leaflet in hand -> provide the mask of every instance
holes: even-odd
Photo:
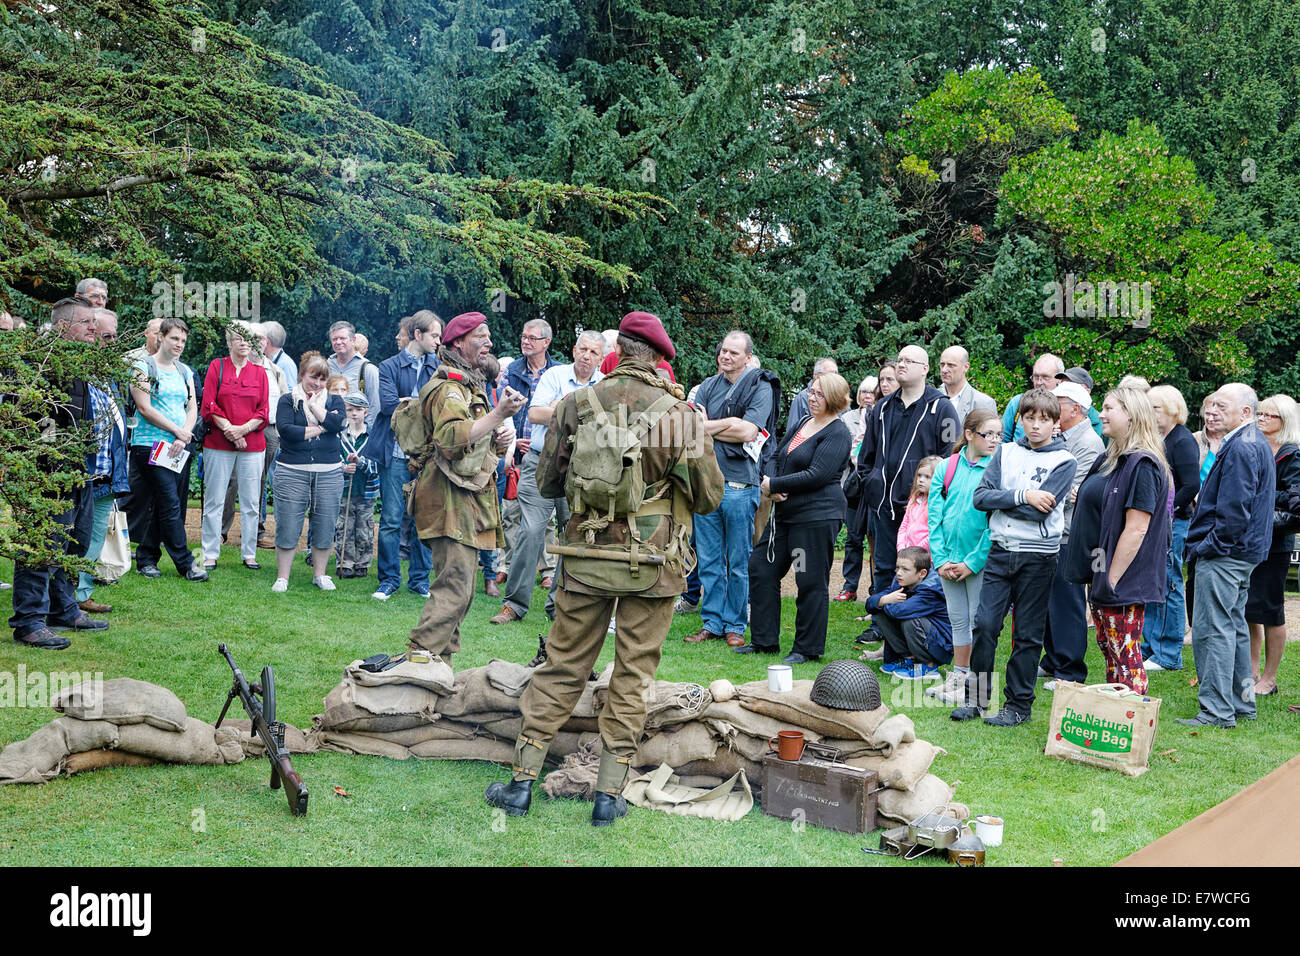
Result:
[[[189,457],[189,453],[186,449],[182,448],[178,455],[173,456],[170,451],[171,443],[161,440],[154,442],[149,458],[149,464],[166,468],[177,473],[181,471]]]
[[[755,438],[747,442],[743,443],[742,448],[755,462],[759,461],[762,448],[770,436],[768,431],[760,428]]]

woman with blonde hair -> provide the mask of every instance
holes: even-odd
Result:
[[[1167,594],[1166,601],[1148,604],[1145,614],[1142,651],[1147,671],[1181,670],[1183,666],[1183,639],[1187,623],[1183,562],[1185,542],[1195,500],[1200,488],[1199,453],[1197,442],[1185,425],[1189,411],[1182,394],[1171,385],[1157,385],[1147,392],[1155,414],[1157,428],[1164,437],[1164,449],[1174,483],[1174,510],[1171,529],[1171,543],[1166,562]]]
[[[1107,683],[1122,683],[1141,695],[1147,692],[1148,680],[1140,650],[1146,604],[1164,601],[1166,589],[1165,559],[1170,547],[1173,485],[1153,407],[1145,392],[1135,388],[1117,388],[1106,394],[1101,413],[1103,435],[1111,441],[1104,456],[1100,456],[1078,491],[1067,555],[1066,580],[1091,583],[1089,602],[1097,640],[1106,661]]]
[[[1285,509],[1289,490],[1300,482],[1300,406],[1288,395],[1276,394],[1260,402],[1256,424],[1268,442],[1274,455],[1276,499],[1272,539],[1268,557],[1255,568],[1251,575],[1245,613],[1250,632],[1251,658],[1257,696],[1269,696],[1279,692],[1276,678],[1286,641],[1286,627],[1284,615],[1284,591],[1296,535],[1289,529],[1290,516]],[[1264,668],[1260,667],[1261,647],[1264,653]]]

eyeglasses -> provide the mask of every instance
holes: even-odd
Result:
[[[895,366],[912,365],[923,367],[929,363],[922,361],[909,359],[901,356],[895,359]]]
[[[809,398],[813,398],[824,399],[824,394],[821,390],[809,389]]]
[[[1000,442],[1002,438],[1002,432],[996,430],[988,432],[974,432],[989,442]]]
[[[523,334],[521,337],[523,341],[538,342],[550,341],[548,337],[538,336],[527,334]]]
[[[1257,413],[1257,418],[1264,418],[1281,421],[1281,415],[1261,411]]]

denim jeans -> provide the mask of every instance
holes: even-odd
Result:
[[[1190,519],[1175,519],[1172,523],[1172,538],[1167,560],[1167,597],[1165,603],[1147,603],[1145,611],[1142,652],[1144,659],[1153,657],[1164,670],[1179,670],[1183,668],[1183,640],[1187,623],[1182,563]]]
[[[1007,664],[1003,706],[1026,716],[1031,713],[1049,595],[1058,559],[1058,553],[1011,552],[994,543],[984,568],[979,607],[976,617],[970,675],[967,688],[968,699],[986,708],[991,704],[993,667],[999,638],[1008,609],[1014,603],[1011,656]]]
[[[733,487],[727,483],[720,507],[710,514],[696,516],[694,523],[698,563],[702,592],[700,610],[703,628],[714,634],[744,633],[747,627],[746,609],[749,602],[749,560],[760,491],[758,486]]]
[[[401,587],[400,531],[406,508],[402,487],[411,477],[405,459],[393,458],[380,472],[381,513],[378,540],[377,566],[379,586],[387,585],[394,591]],[[408,587],[417,590],[429,587],[431,559],[429,548],[412,535],[409,546]]]
[[[1230,558],[1201,558],[1196,561],[1196,599],[1192,624],[1194,660],[1198,677],[1198,700],[1202,715],[1233,724],[1238,717],[1252,718],[1256,713],[1253,672],[1250,659],[1250,644],[1245,608],[1253,562]]]
[[[72,621],[81,613],[77,605],[74,586],[66,573],[49,565],[33,566],[15,560],[13,576],[12,599],[13,613],[8,623],[18,637],[46,623],[47,614],[53,620]],[[71,538],[64,542],[52,540],[50,545],[56,549],[61,547],[71,554],[83,554],[90,537],[93,524],[93,502],[90,486],[83,486],[67,501],[68,509],[53,519],[69,531]]]
[[[187,574],[195,561],[189,550],[185,521],[188,487],[184,468],[179,475],[164,467],[148,464],[151,446],[132,446],[129,454],[139,480],[133,487],[132,507],[136,509],[136,516],[128,516],[132,540],[136,543],[135,556],[136,568],[157,567],[164,547],[181,575]]]
[[[95,499],[93,509],[94,516],[91,536],[84,557],[95,562],[99,559],[106,537],[109,518],[115,498],[109,494]],[[75,593],[78,603],[89,600],[94,594],[94,576],[85,572],[80,572],[78,584]]]

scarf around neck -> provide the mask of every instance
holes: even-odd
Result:
[[[438,357],[443,364],[449,365],[462,373],[467,383],[476,391],[486,392],[485,377],[483,371],[474,364],[465,359],[456,351],[445,345],[440,345],[438,352]]]

